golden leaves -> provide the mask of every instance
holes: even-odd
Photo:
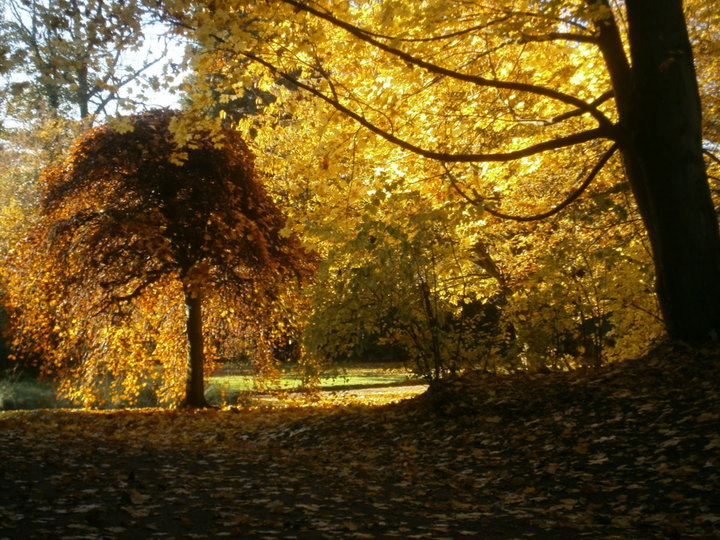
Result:
[[[129,118],[123,116],[119,116],[109,120],[108,126],[111,130],[121,134],[129,133],[133,131],[134,127],[133,123],[131,122]]]
[[[242,45],[307,83],[331,95],[332,99],[401,138],[414,139],[420,146],[447,149],[491,148],[514,150],[538,140],[540,132],[556,135],[590,126],[585,116],[572,115],[562,122],[552,120],[567,112],[567,105],[518,89],[487,88],[452,77],[435,78],[431,72],[412,67],[320,17],[310,17],[300,6],[295,14],[281,8],[267,14],[267,23],[258,26],[256,40]],[[414,192],[440,211],[423,219],[447,222],[457,246],[471,246],[475,234],[488,223],[485,215],[465,204],[444,204],[457,199],[438,168],[359,129],[328,105],[303,97],[300,91],[276,84],[272,90],[276,100],[264,107],[263,115],[245,118],[240,127],[254,133],[254,143],[260,150],[261,167],[269,172],[276,192],[291,201],[292,223],[316,235],[319,252],[332,252],[333,244],[342,243],[343,230],[351,235],[361,224],[363,215],[407,227],[407,193]],[[557,31],[551,18],[528,21],[511,6],[502,6],[512,17],[475,10],[462,17],[464,6],[433,1],[404,7],[402,14],[394,13],[395,4],[342,6],[328,12],[390,38],[377,38],[419,59],[431,58],[433,64],[462,73],[480,73],[488,77],[538,84],[575,92],[587,99],[604,90],[609,81],[597,75],[596,63],[602,60],[590,44],[536,39],[518,43],[512,37],[536,24],[535,35]],[[531,214],[543,198],[554,201],[572,179],[567,168],[559,167],[557,154],[543,154],[495,167],[483,165],[458,165],[452,171],[476,198]],[[506,226],[494,224],[488,235],[503,244],[510,235],[527,239],[512,255],[501,249],[503,269],[520,281],[538,264],[535,256],[543,244],[543,231],[516,233]],[[262,73],[258,65],[248,67],[238,48],[238,57],[224,55],[223,74],[230,86],[247,80],[247,72]],[[555,13],[563,10],[555,3],[541,7]],[[438,266],[443,279],[452,279],[445,268]],[[232,62],[244,68],[233,76]],[[572,162],[574,153],[569,151],[561,159]],[[342,55],[337,52],[339,43],[348,44]],[[472,273],[471,265],[463,263],[464,272]],[[236,96],[246,86],[233,86]],[[448,293],[450,302],[457,301],[456,293]],[[310,76],[307,64],[318,67]],[[272,38],[263,39],[263,32],[272,32]],[[416,225],[408,226],[412,237]]]

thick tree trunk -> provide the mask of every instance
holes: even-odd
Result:
[[[671,338],[692,342],[716,341],[720,333],[720,235],[717,217],[712,202],[702,153],[701,110],[694,65],[681,0],[626,0],[632,66],[624,74],[609,61],[620,117],[622,150],[629,181],[650,239],[656,272],[656,289],[668,333]],[[617,58],[617,50],[605,56]]]
[[[720,336],[720,235],[717,217],[712,202],[702,152],[701,109],[696,76],[681,0],[627,0],[627,6],[634,86],[631,116],[625,153],[630,182],[650,237],[657,276],[657,292],[670,338],[695,342],[716,339]]]
[[[183,405],[187,407],[208,407],[204,395],[204,368],[205,360],[202,311],[202,296],[196,291],[194,295],[189,291],[185,291],[185,297],[187,316],[187,336],[189,371],[186,394]]]

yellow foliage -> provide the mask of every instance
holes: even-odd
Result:
[[[433,301],[455,307],[463,297],[486,299],[501,291],[508,301],[506,311],[523,354],[510,365],[569,367],[634,356],[663,333],[652,285],[653,272],[647,244],[618,159],[611,158],[576,205],[541,223],[515,223],[495,218],[493,212],[523,217],[546,213],[574,193],[609,149],[601,128],[618,120],[604,59],[594,40],[593,23],[617,15],[602,3],[501,1],[482,7],[461,2],[323,2],[310,4],[286,0],[269,4],[235,2],[218,11],[206,10],[190,25],[199,26],[204,45],[193,58],[200,83],[192,97],[196,108],[204,107],[213,93],[240,98],[248,91],[268,93],[259,114],[231,115],[233,100],[226,96],[219,105],[223,118],[236,118],[236,128],[251,140],[274,195],[289,211],[288,227],[312,239],[314,249],[328,258],[314,300],[316,328],[311,325],[312,342],[319,343],[324,330],[320,313],[344,312],[348,320],[365,321],[365,331],[376,330],[370,299],[359,294],[351,315],[335,288],[360,268],[402,274],[387,261],[399,262],[401,246],[391,228],[400,229],[412,243],[420,231],[439,226],[448,239],[447,253],[431,262],[439,282],[455,285],[434,287]],[[598,135],[547,151],[524,153],[524,149],[599,129]],[[378,248],[358,248],[366,223],[377,222]],[[338,354],[350,348],[359,330],[345,327],[336,345]],[[395,287],[369,274],[365,279],[391,296]],[[478,265],[477,243],[487,247]],[[605,321],[603,329],[588,333],[597,321]],[[568,353],[557,341],[573,342]]]

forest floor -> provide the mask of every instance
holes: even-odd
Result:
[[[191,411],[167,410],[102,411],[51,410],[0,412],[0,539],[5,538],[206,538],[233,537],[302,539],[443,538],[587,538],[720,538],[720,353],[665,346],[643,359],[593,372],[493,377],[479,374],[450,384],[444,389],[386,406],[356,405]]]

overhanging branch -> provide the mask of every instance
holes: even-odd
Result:
[[[471,197],[460,188],[457,181],[444,163],[443,166],[446,170],[447,176],[452,186],[458,194],[473,205],[480,206],[490,214],[498,218],[522,222],[538,221],[552,216],[558,213],[574,202],[582,195],[619,147],[618,143],[614,143],[603,155],[595,165],[581,185],[559,204],[546,212],[530,216],[517,216],[503,213],[485,206],[482,198],[478,196]]]
[[[375,47],[401,59],[410,64],[423,68],[429,72],[482,86],[508,90],[526,92],[550,98],[573,106],[593,116],[601,126],[608,126],[613,123],[596,108],[590,104],[574,96],[555,90],[537,85],[508,81],[495,80],[459,72],[439,66],[416,57],[406,52],[379,41],[361,29],[330,14],[307,5],[297,0],[280,0],[283,2],[299,10],[304,11],[324,20],[346,31],[357,38]]]
[[[295,77],[278,69],[275,65],[248,51],[239,51],[242,55],[262,65],[275,74],[319,98],[379,136],[404,149],[427,158],[446,163],[473,162],[506,162],[530,156],[547,151],[566,147],[596,139],[614,139],[614,126],[604,126],[545,141],[517,150],[508,152],[457,154],[429,150],[413,144],[385,130],[374,124],[361,115],[343,105],[314,87],[304,83]]]
[[[570,41],[582,43],[597,44],[597,38],[593,35],[564,32],[551,32],[543,35],[538,35],[522,34],[518,42],[521,43],[559,41]]]
[[[166,275],[166,268],[162,268],[147,273],[142,281],[134,287],[132,291],[124,294],[108,294],[103,301],[98,303],[95,310],[91,316],[95,317],[105,312],[111,308],[119,306],[121,304],[130,302],[143,294],[145,290]],[[103,288],[108,287],[115,287],[129,283],[132,279],[119,281],[102,283]]]

